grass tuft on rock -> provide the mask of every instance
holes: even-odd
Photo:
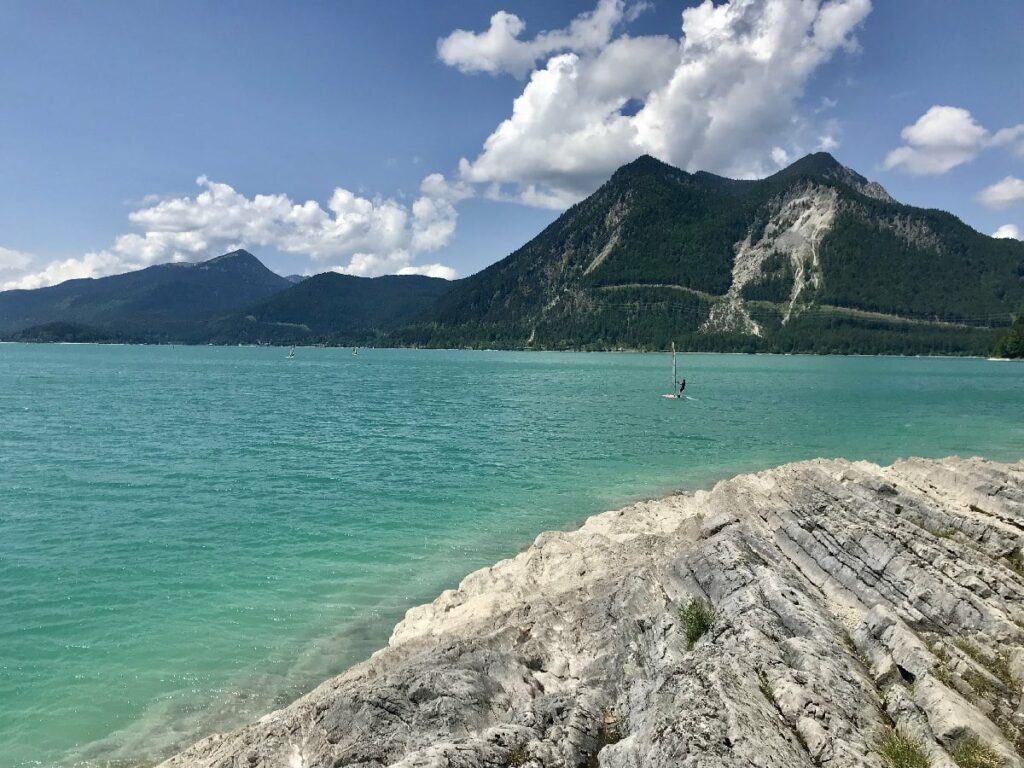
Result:
[[[878,751],[889,768],[930,768],[931,763],[921,743],[912,737],[895,729],[889,729],[878,744]]]
[[[973,670],[969,670],[962,675],[963,680],[981,697],[985,697],[991,693],[993,688],[992,684],[986,676]]]
[[[956,764],[962,768],[1003,768],[1005,761],[995,750],[972,737],[967,737],[958,742],[950,754]]]
[[[1011,667],[1009,658],[1006,654],[998,653],[993,661],[987,668],[1002,682],[1009,688],[1014,688],[1016,681]]]
[[[954,645],[970,658],[983,665],[985,660],[984,655],[980,647],[968,639],[960,637],[953,640]]]
[[[687,642],[688,650],[692,650],[695,644],[713,625],[716,615],[714,610],[706,601],[694,598],[679,614],[682,621]]]
[[[508,768],[519,768],[526,765],[530,760],[529,756],[523,748],[517,748],[507,752],[505,759],[505,765]]]
[[[988,671],[1007,687],[1013,688],[1015,683],[1008,658],[1004,653],[987,654],[976,644],[964,638],[954,639],[954,644],[966,655],[979,665]],[[978,693],[985,693],[983,690]]]

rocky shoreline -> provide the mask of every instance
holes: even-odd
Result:
[[[592,517],[576,530],[543,534],[520,555],[474,573],[430,604],[412,609],[394,630],[388,646],[290,705],[232,733],[210,736],[162,764],[165,768],[247,766],[252,768],[542,766],[629,768],[644,766],[906,766],[1024,768],[1024,711],[1021,700],[1024,661],[1024,461],[1009,465],[953,458],[938,461],[910,459],[883,468],[870,463],[816,460],[725,480],[710,490],[646,502]],[[919,761],[894,763],[896,752]]]

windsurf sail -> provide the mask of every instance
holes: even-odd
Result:
[[[668,394],[662,396],[668,399],[680,399],[681,396],[678,387],[679,384],[677,372],[677,354],[674,340],[671,345],[672,353],[672,391]]]

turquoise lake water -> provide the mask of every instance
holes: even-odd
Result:
[[[382,646],[405,610],[456,584],[465,573],[515,553],[541,532],[642,497],[701,487],[740,471],[821,455],[888,461],[900,456],[978,455],[1007,461],[1024,457],[1024,366],[977,360],[680,355],[692,401],[667,401],[671,364],[668,355],[416,351],[303,349],[289,362],[282,349],[7,345],[0,351],[0,766],[144,764],[182,743],[262,714]]]

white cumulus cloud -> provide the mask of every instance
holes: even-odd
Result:
[[[824,134],[819,137],[818,150],[828,152],[835,150],[839,147],[839,142],[832,134]]]
[[[6,281],[22,274],[30,267],[34,260],[32,254],[0,246],[0,285],[3,285]]]
[[[481,187],[486,196],[560,209],[593,191],[617,167],[646,152],[676,166],[748,177],[774,171],[783,157],[799,153],[792,138],[804,127],[799,102],[809,77],[838,51],[857,48],[854,32],[872,9],[869,0],[737,0],[717,5],[707,0],[682,12],[679,37],[612,35],[626,10],[622,3],[601,2],[591,14],[576,20],[612,19],[591,36],[559,34],[557,47],[548,32],[524,41],[522,20],[506,14],[479,35],[461,31],[441,41],[441,59],[464,70],[519,73],[549,52],[560,51],[532,73],[523,91],[514,101],[511,116],[493,130],[477,157],[460,161],[459,180]]]
[[[1024,239],[1024,236],[1019,228],[1013,224],[1006,224],[999,227],[991,236],[995,238],[1006,239],[1015,239],[1020,240]]]
[[[25,268],[32,262],[33,258],[31,254],[16,250],[3,247],[0,247],[0,271],[16,270]]]
[[[979,193],[978,198],[982,203],[988,207],[996,209],[1002,209],[1018,203],[1024,203],[1024,180],[1012,176],[1008,176],[1000,181],[986,188]]]
[[[884,164],[887,169],[898,168],[917,175],[932,175],[943,174],[960,165],[971,161],[986,148],[1011,144],[1024,137],[1024,125],[1003,129],[992,134],[977,121],[968,110],[957,107],[936,105],[932,107],[913,124],[905,127],[900,134],[906,143],[887,154]]]
[[[531,71],[538,60],[557,52],[570,51],[597,51],[607,44],[618,26],[646,8],[646,3],[627,4],[624,0],[599,0],[597,7],[592,11],[579,15],[565,29],[543,32],[529,41],[520,38],[526,27],[525,21],[514,14],[500,10],[491,17],[488,29],[480,33],[459,29],[438,41],[438,55],[443,62],[464,72],[509,73],[521,78]]]
[[[457,278],[457,273],[453,268],[437,263],[412,266],[401,267],[396,274],[401,275],[421,275],[449,280],[453,280]]]
[[[129,214],[129,221],[141,231],[118,236],[110,248],[75,258],[51,263],[32,273],[24,262],[2,283],[4,288],[34,288],[74,278],[103,276],[169,261],[197,261],[236,248],[270,248],[289,253],[307,255],[319,262],[342,259],[333,269],[355,275],[372,276],[409,270],[419,273],[454,277],[454,270],[439,264],[416,266],[412,263],[418,254],[439,250],[448,244],[454,236],[457,214],[454,204],[467,194],[463,187],[447,183],[437,174],[425,178],[420,196],[409,207],[392,199],[369,199],[342,188],[335,188],[325,208],[315,201],[295,202],[284,194],[246,196],[229,185],[200,176],[196,181],[200,191],[195,195],[152,201]]]
[[[33,289],[52,285],[74,279],[102,276],[139,268],[146,265],[127,262],[116,255],[106,251],[86,253],[83,257],[50,262],[37,271],[22,269],[16,272],[0,286],[1,290],[20,289]]]

